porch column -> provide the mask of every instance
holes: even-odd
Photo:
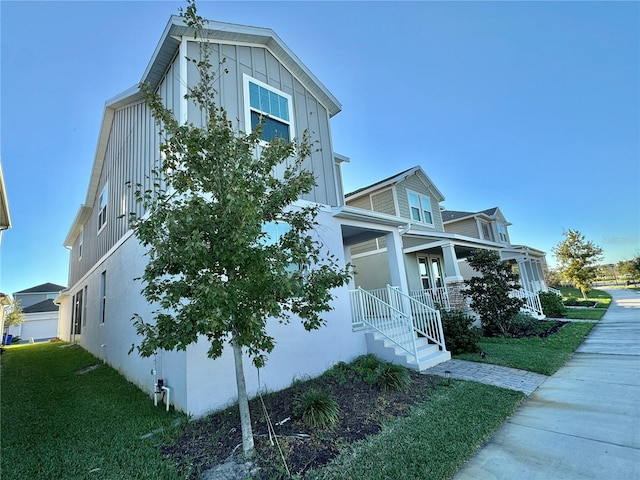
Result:
[[[351,262],[352,261],[351,252],[351,246],[344,245],[343,248],[345,265]],[[350,277],[348,283],[347,281],[347,286],[349,290],[355,290],[356,288],[354,275],[352,274]]]
[[[520,282],[522,286],[523,290],[528,291],[530,290],[529,285],[530,285],[526,265],[526,261],[521,259],[517,260],[518,267],[520,274]]]
[[[405,266],[404,261],[404,255],[402,249],[402,238],[398,230],[396,230],[385,235],[390,274],[391,285],[399,287],[401,292],[408,294],[409,291]]]
[[[455,251],[454,244],[450,242],[449,244],[443,245],[442,249],[444,261],[445,279],[445,283],[460,282],[464,280],[460,273],[457,258]]]

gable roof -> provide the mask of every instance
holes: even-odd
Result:
[[[67,287],[51,283],[46,283],[36,286],[14,293],[14,295],[19,294],[44,293],[57,293],[65,289]]]
[[[345,195],[345,199],[352,199],[382,188],[387,187],[385,186],[396,184],[412,175],[417,174],[422,174],[438,196],[437,200],[440,202],[445,200],[443,195],[420,166],[415,166],[411,168],[359,189]]]
[[[89,184],[85,201],[80,207],[64,242],[64,246],[71,247],[91,214],[93,205],[98,194],[98,188],[109,137],[116,109],[144,100],[138,84],[148,82],[155,89],[160,83],[168,68],[179,52],[182,37],[193,38],[195,30],[187,26],[181,17],[173,15],[169,20],[139,83],[106,102]],[[343,108],[339,102],[319,80],[288,47],[272,29],[212,21],[206,21],[206,30],[201,37],[224,43],[242,44],[265,47],[309,90],[328,111],[331,118]]]
[[[441,211],[443,223],[448,223],[459,220],[468,218],[483,217],[490,219],[496,218],[500,214],[504,219],[504,217],[498,207],[494,207],[477,212],[473,212],[450,210],[445,210]],[[505,223],[508,227],[512,223],[507,222],[505,218]]]
[[[26,314],[33,313],[54,312],[59,310],[59,306],[55,304],[53,299],[49,299],[42,301],[24,308],[22,312]]]

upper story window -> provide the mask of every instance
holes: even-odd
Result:
[[[78,259],[79,261],[82,257],[83,251],[83,245],[84,229],[82,229],[79,236],[78,249]]]
[[[498,232],[499,240],[504,243],[508,243],[508,242],[505,225],[501,223],[497,223],[497,228]]]
[[[489,224],[487,223],[481,222],[481,224],[483,239],[487,240],[494,241],[493,234]]]
[[[262,140],[268,142],[275,138],[281,138],[290,142],[294,136],[292,101],[292,97],[269,86],[259,81],[245,75],[244,79],[245,103],[247,105],[246,124],[251,126],[252,132],[262,121]]]
[[[100,198],[99,210],[98,219],[98,233],[105,226],[107,219],[108,190],[108,182],[103,189]]]
[[[416,221],[428,224],[433,224],[433,219],[430,198],[412,191],[407,191],[408,197],[410,214],[412,219]]]

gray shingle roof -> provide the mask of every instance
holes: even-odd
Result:
[[[56,293],[62,291],[67,287],[51,283],[45,283],[40,285],[33,287],[14,293],[15,294],[38,293]]]
[[[445,210],[441,211],[443,222],[451,221],[466,217],[482,214],[489,216],[495,215],[499,207],[494,207],[477,212],[458,211],[452,210]]]
[[[23,313],[27,314],[32,313],[53,312],[58,311],[59,307],[53,303],[53,299],[48,299],[43,301],[27,307],[23,308]]]

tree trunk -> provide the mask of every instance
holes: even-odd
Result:
[[[242,354],[242,350],[240,346],[235,343],[235,338],[232,338],[231,344],[234,352],[235,368],[239,408],[241,423],[243,451],[245,459],[251,459],[255,453],[250,414],[244,374]]]

